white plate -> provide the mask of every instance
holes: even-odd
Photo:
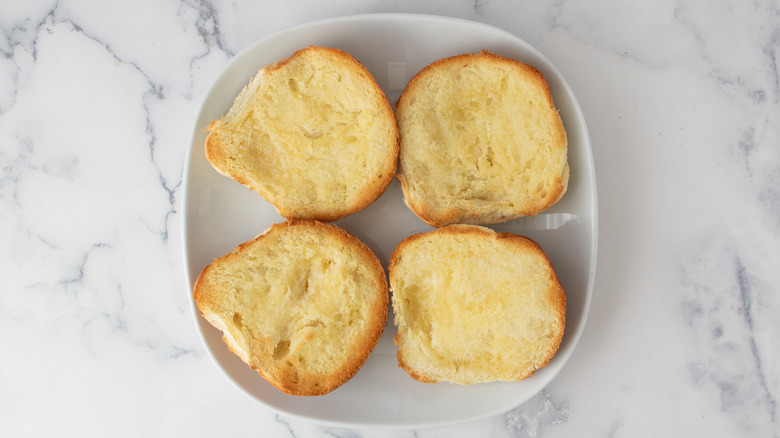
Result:
[[[572,353],[584,327],[594,279],[597,233],[597,213],[595,176],[587,130],[578,103],[561,75],[543,55],[518,37],[488,25],[441,17],[399,14],[376,14],[327,20],[295,27],[262,39],[235,57],[207,93],[192,130],[190,148],[185,166],[183,232],[185,269],[190,290],[201,270],[214,259],[258,234],[272,224],[283,220],[264,199],[234,181],[218,174],[204,158],[205,127],[227,111],[237,93],[260,68],[308,45],[337,47],[353,55],[372,73],[393,104],[412,75],[428,64],[443,57],[485,49],[533,65],[545,75],[568,133],[571,176],[568,192],[558,204],[539,216],[495,226],[496,230],[517,232],[535,239],[552,260],[567,295],[567,326],[559,352],[547,366],[525,381],[461,386],[446,384],[423,384],[412,379],[397,366],[392,314],[377,346],[357,376],[333,392],[321,397],[292,397],[279,392],[231,353],[221,339],[221,333],[202,318],[193,301],[192,308],[197,327],[208,350],[228,378],[248,395],[279,414],[345,427],[413,428],[444,425],[478,419],[506,412],[534,396],[554,378]],[[386,267],[389,254],[404,237],[431,229],[406,209],[398,183],[394,180],[386,192],[368,208],[336,223],[370,246]]]

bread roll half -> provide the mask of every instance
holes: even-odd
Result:
[[[487,228],[470,225],[453,225],[426,233],[411,236],[400,243],[390,258],[389,274],[395,323],[398,329],[396,337],[398,364],[414,378],[423,382],[450,382],[464,385],[496,381],[515,381],[527,378],[550,361],[558,349],[565,327],[565,295],[551,264],[540,247],[530,239],[515,234],[497,233]]]
[[[398,130],[392,109],[383,92],[368,71],[350,55],[337,49],[310,46],[277,63],[262,68],[237,97],[227,114],[209,125],[205,148],[207,158],[216,170],[258,192],[287,219],[307,219],[334,221],[361,210],[379,197],[385,190],[395,174],[398,151]]]
[[[439,60],[421,70],[409,83],[396,104],[401,143],[398,178],[402,184],[405,202],[417,216],[432,226],[442,226],[455,223],[486,224],[503,222],[520,217],[536,215],[558,201],[566,191],[569,177],[566,133],[544,77],[537,69],[518,61],[487,52],[467,54]]]
[[[386,324],[388,305],[387,284],[382,266],[370,249],[356,238],[336,226],[314,221],[293,221],[274,225],[258,237],[237,247],[234,251],[217,259],[202,271],[194,286],[194,298],[204,317],[223,333],[223,339],[231,350],[279,390],[292,395],[321,395],[331,392],[354,376],[374,348]]]

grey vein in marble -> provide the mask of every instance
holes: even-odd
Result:
[[[224,52],[230,57],[235,56],[235,52],[227,46],[221,31],[219,20],[218,11],[212,3],[206,0],[182,0],[182,6],[186,5],[196,11],[198,15],[195,25],[196,29],[204,44],[209,48],[215,46],[220,50]]]
[[[754,297],[756,291],[750,274],[740,256],[734,253],[733,246],[716,238],[702,246],[697,265],[682,272],[686,294],[683,303],[683,311],[685,318],[703,349],[699,352],[701,360],[687,364],[692,382],[695,386],[711,385],[719,391],[722,411],[732,415],[739,429],[746,433],[777,427],[777,401],[767,382],[762,351],[756,341],[754,320],[756,311]],[[731,258],[723,256],[732,252]],[[713,276],[716,271],[721,274]]]

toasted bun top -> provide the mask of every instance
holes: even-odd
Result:
[[[398,151],[398,131],[392,109],[384,94],[368,71],[350,55],[337,49],[311,46],[296,52],[288,58],[263,68],[240,93],[226,115],[210,124],[205,148],[207,158],[215,169],[258,192],[286,218],[333,221],[358,211],[372,202],[383,193],[395,173]]]
[[[422,69],[409,83],[396,104],[401,143],[398,177],[402,184],[405,202],[422,219],[434,227],[457,223],[485,224],[502,222],[519,217],[538,214],[559,200],[566,191],[569,174],[566,133],[544,77],[538,70],[526,64],[488,52],[466,54],[439,60]]]
[[[515,234],[496,233],[489,229],[471,225],[456,225],[409,237],[399,244],[390,259],[390,282],[397,335],[399,365],[416,379],[425,382],[448,382],[468,384],[496,381],[514,381],[526,378],[548,363],[559,347],[565,326],[565,295],[551,264],[539,246],[530,239]]]
[[[274,225],[263,234],[219,258],[203,270],[194,286],[194,298],[205,319],[223,332],[223,338],[231,350],[272,384],[285,393],[296,395],[320,395],[330,392],[351,378],[363,364],[376,344],[386,324],[388,305],[387,284],[384,271],[376,256],[359,240],[338,227],[314,221],[293,221]]]

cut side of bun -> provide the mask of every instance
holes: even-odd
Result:
[[[497,381],[515,381],[527,378],[550,361],[559,347],[564,332],[566,298],[552,265],[540,247],[533,241],[520,235],[495,232],[487,228],[471,225],[454,225],[409,237],[400,243],[390,258],[389,276],[395,324],[399,330],[395,338],[399,366],[421,382],[449,382],[464,385]]]
[[[398,177],[402,185],[405,202],[414,213],[427,223],[436,227],[451,224],[489,224],[503,222],[520,217],[536,215],[556,203],[566,192],[569,176],[567,156],[567,136],[544,76],[532,66],[485,51],[477,54],[466,54],[438,60],[424,68],[410,81],[396,104],[396,112],[401,141]]]
[[[260,236],[237,247],[230,253],[218,258],[201,272],[194,286],[193,296],[204,317],[215,327],[222,331],[223,339],[231,350],[269,382],[283,392],[294,395],[322,395],[332,391],[352,378],[366,360],[378,341],[386,323],[388,308],[387,280],[380,262],[367,246],[345,231],[335,226],[315,221],[288,221],[271,227]]]
[[[274,206],[282,216],[288,219],[304,219],[334,221],[361,210],[379,197],[385,190],[395,174],[398,152],[398,131],[392,108],[371,74],[356,60],[345,52],[332,48],[311,46],[296,52],[288,58],[262,68],[237,97],[227,114],[209,125],[205,148],[207,159],[217,171],[236,180],[257,192]]]

